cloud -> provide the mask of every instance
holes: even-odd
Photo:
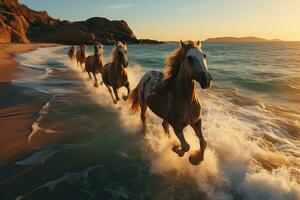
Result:
[[[177,9],[185,12],[191,12],[195,11],[191,8],[181,7]]]
[[[115,10],[120,9],[129,8],[133,7],[137,7],[137,5],[131,4],[114,4],[107,6],[107,9]]]

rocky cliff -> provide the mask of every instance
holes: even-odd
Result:
[[[139,42],[133,32],[125,21],[111,21],[105,18],[96,17],[88,19],[89,20],[76,22],[62,21],[51,17],[45,12],[41,12],[35,11],[20,3],[16,0],[0,0],[0,43],[8,43],[12,42],[21,43],[28,43],[29,41],[58,43],[67,44],[81,44],[83,43],[88,44],[93,43],[93,38],[106,44],[114,43],[114,41],[125,41],[129,43],[137,43]]]

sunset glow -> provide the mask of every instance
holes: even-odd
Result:
[[[283,1],[265,0],[242,1],[234,0],[213,0],[209,1],[189,0],[184,1],[180,0],[157,0],[149,1],[143,0],[119,1],[121,0],[107,1],[102,1],[92,0],[82,5],[80,0],[69,0],[62,2],[58,0],[45,1],[33,0],[21,0],[21,2],[37,10],[47,10],[51,16],[63,19],[76,20],[86,19],[93,16],[100,16],[118,20],[122,19],[126,20],[135,31],[137,38],[149,38],[161,40],[196,39],[205,39],[210,37],[231,36],[255,36],[270,39],[278,38],[283,40],[300,41],[300,28],[299,24],[300,18],[300,1],[292,0]]]

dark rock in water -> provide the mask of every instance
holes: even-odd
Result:
[[[12,42],[23,43],[27,43],[30,41],[69,44],[92,44],[94,39],[106,44],[112,44],[116,41],[122,41],[130,43],[140,43],[126,22],[122,20],[118,21],[111,21],[105,18],[97,17],[91,18],[85,21],[70,22],[66,20],[61,21],[61,20],[50,17],[47,12],[43,11],[39,12],[31,9],[26,6],[21,4],[16,0],[0,0],[0,43],[8,43]]]
[[[167,44],[165,42],[161,41],[154,40],[148,39],[140,39],[138,40],[139,44],[153,44],[151,45],[160,44]]]

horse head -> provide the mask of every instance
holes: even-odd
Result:
[[[103,46],[100,42],[96,42],[94,45],[94,51],[95,55],[99,56],[100,57],[102,55],[103,51]]]
[[[129,63],[128,60],[128,50],[126,42],[124,45],[122,42],[117,42],[115,45],[115,46],[117,53],[117,59],[122,63],[125,68],[127,68]]]
[[[192,77],[194,79],[200,84],[201,88],[206,89],[210,87],[212,79],[212,77],[208,70],[207,63],[207,58],[206,54],[202,51],[201,47],[201,43],[200,41],[194,42],[190,41],[185,43],[185,42],[180,41],[181,47],[181,48],[186,49],[186,54],[184,55],[183,62],[185,67],[188,71]]]
[[[83,44],[81,45],[80,46],[80,50],[82,53],[86,52],[87,46]]]

